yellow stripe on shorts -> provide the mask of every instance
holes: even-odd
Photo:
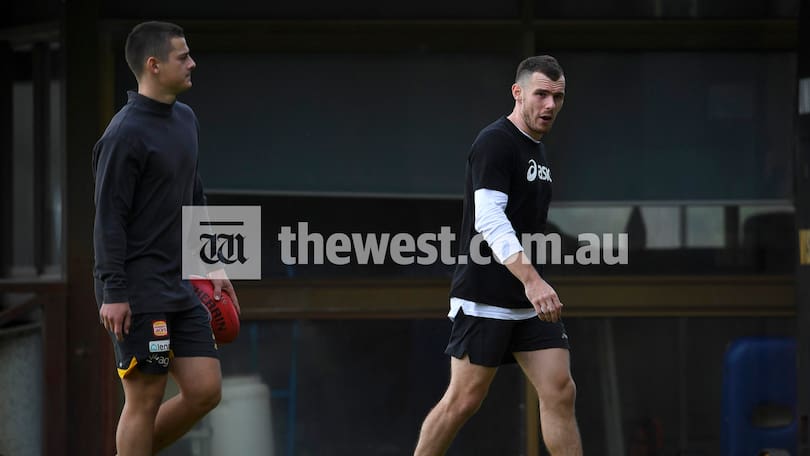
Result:
[[[118,368],[118,374],[121,379],[125,378],[126,374],[127,376],[137,364],[137,359],[133,356],[131,359],[129,366],[125,369]]]

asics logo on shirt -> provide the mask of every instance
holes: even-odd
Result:
[[[532,182],[536,179],[545,181],[552,182],[550,169],[547,167],[542,165],[538,165],[533,159],[530,159],[526,177],[528,182]]]

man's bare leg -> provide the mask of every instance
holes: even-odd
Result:
[[[179,394],[166,401],[160,406],[154,425],[154,452],[156,453],[175,442],[187,432],[203,417],[219,403],[221,396],[221,371],[219,359],[208,357],[178,357],[171,360],[170,373],[178,385],[180,390]]]
[[[158,411],[163,397],[167,379],[166,375],[145,374],[135,368],[122,379],[125,401],[116,432],[116,445],[119,456],[151,456],[153,452],[153,432]]]
[[[481,366],[470,363],[468,356],[461,360],[451,357],[451,377],[449,386],[445,394],[424,420],[414,456],[435,456],[444,455],[461,427],[479,408],[488,391],[490,385],[496,373],[497,368]]]
[[[570,373],[570,360],[569,351],[565,349],[554,348],[527,352],[515,352],[514,355],[523,370],[537,391],[539,402],[540,416],[543,439],[550,453],[554,456],[582,456],[581,440],[575,417],[575,407],[576,387]]]

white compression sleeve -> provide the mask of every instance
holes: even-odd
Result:
[[[475,216],[474,226],[476,231],[482,234],[483,238],[490,247],[497,261],[501,263],[507,258],[516,253],[524,250],[517,237],[513,227],[504,212],[508,201],[508,195],[502,192],[488,189],[479,189],[474,192]]]

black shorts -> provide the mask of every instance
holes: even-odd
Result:
[[[210,315],[202,305],[197,305],[189,309],[176,312],[136,314],[132,316],[129,334],[124,336],[123,341],[117,341],[113,333],[109,333],[113,341],[119,377],[123,378],[136,367],[142,372],[154,374],[167,374],[172,357],[187,357],[198,356],[218,358],[218,348],[215,342],[210,322]]]
[[[516,363],[513,352],[533,351],[552,348],[570,349],[568,337],[562,322],[545,322],[536,317],[523,320],[502,320],[465,315],[460,308],[453,322],[451,334],[445,353],[461,360],[468,354],[471,363],[489,367],[497,367],[504,364]]]

